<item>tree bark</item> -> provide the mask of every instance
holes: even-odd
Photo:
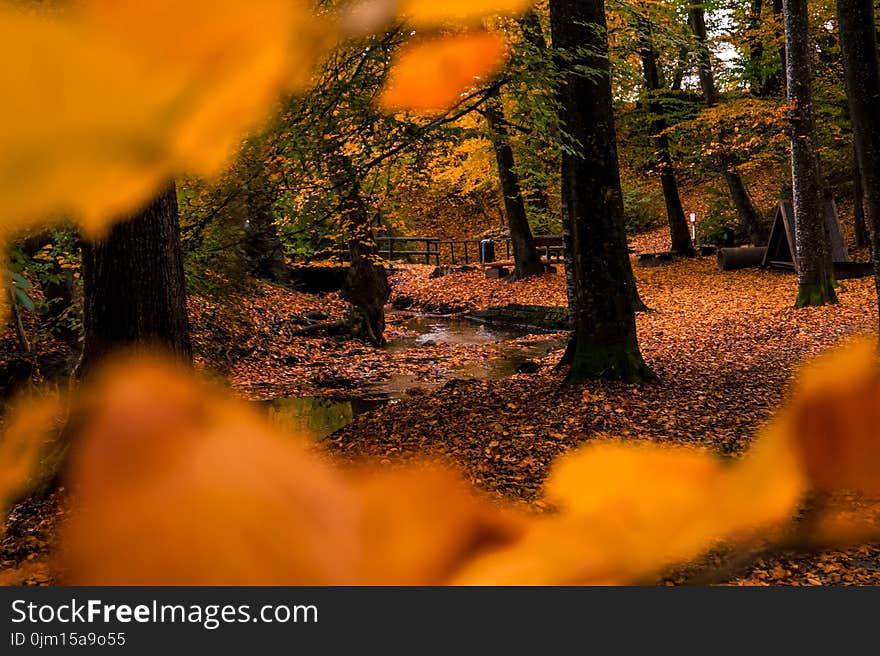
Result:
[[[186,362],[192,358],[186,303],[185,279],[179,237],[179,220],[175,187],[172,183],[141,211],[128,220],[115,224],[104,238],[82,245],[84,343],[81,358],[76,370],[78,379],[87,376],[102,359],[118,349],[134,346],[169,353]]]
[[[360,182],[348,156],[344,155],[334,158],[337,166],[335,184],[341,189],[340,210],[343,231],[347,233],[350,258],[350,268],[340,295],[353,306],[350,321],[353,334],[376,346],[383,346],[386,342],[384,335],[385,324],[384,307],[391,293],[385,270],[380,260],[372,229],[372,223],[368,206],[361,194]]]
[[[544,273],[544,267],[536,248],[534,239],[529,225],[518,176],[515,171],[514,157],[504,119],[502,102],[496,95],[486,103],[484,113],[492,138],[494,148],[514,257],[514,270],[509,279],[514,280]]]
[[[837,0],[839,27],[849,107],[859,168],[865,214],[873,257],[877,294],[880,299],[880,61],[878,57],[877,39],[875,31],[869,27],[875,25],[873,0]]]
[[[641,31],[640,56],[642,61],[646,90],[649,97],[648,106],[650,117],[650,129],[654,137],[656,149],[657,165],[660,175],[670,232],[672,249],[681,255],[691,257],[695,255],[693,244],[681,201],[671,155],[668,136],[664,132],[667,126],[662,105],[657,94],[663,89],[658,69],[656,53],[650,31],[650,23],[644,19],[639,26]]]
[[[730,157],[722,154],[718,157],[718,162],[729,190],[742,227],[755,245],[763,245],[767,237],[760,215],[755,207],[745,186]],[[692,3],[688,10],[688,22],[698,42],[697,60],[698,70],[704,102],[708,108],[718,103],[718,95],[715,83],[711,59],[707,44],[708,40],[704,9],[702,3]]]
[[[755,33],[759,32],[763,9],[763,0],[751,0],[748,29],[751,33],[748,44],[749,52],[749,81],[753,94],[758,97],[766,96],[765,79],[763,68],[764,64],[764,44],[760,35]]]
[[[769,19],[764,14],[764,0],[752,0],[749,24],[749,28],[752,33],[752,39],[749,45],[750,84],[753,94],[757,97],[764,97],[783,94],[785,90],[784,72],[785,66],[785,49],[783,44],[777,49],[781,64],[780,69],[767,72],[767,53],[764,42],[760,35],[756,34],[760,29],[762,22]],[[781,29],[783,8],[782,0],[773,0],[769,20],[773,23],[775,35],[780,41],[784,41]]]
[[[786,92],[787,84],[786,76],[787,60],[784,36],[782,27],[783,23],[783,0],[773,0],[772,5],[772,15],[777,31],[777,37],[779,45],[778,50],[781,66],[778,73],[767,80],[766,87],[766,95],[782,95]]]
[[[853,216],[854,220],[855,236],[856,246],[860,248],[870,247],[870,238],[867,226],[864,207],[864,190],[861,179],[861,174],[858,157],[854,150],[853,174],[854,186],[853,192],[854,202]]]
[[[784,11],[787,60],[787,71],[791,153],[793,203],[795,218],[798,282],[798,293],[795,306],[802,307],[836,302],[835,285],[829,235],[824,216],[824,201],[819,169],[818,153],[815,138],[815,122],[812,103],[812,79],[808,25],[807,0],[784,0]]]
[[[250,182],[243,201],[247,219],[243,249],[250,267],[250,273],[259,278],[283,284],[289,281],[289,277],[283,249],[272,215],[274,197],[270,190],[271,186],[264,172]]]
[[[538,76],[542,77],[546,75],[544,67],[550,65],[549,59],[545,57],[550,48],[545,36],[539,15],[535,9],[530,9],[517,21],[524,39],[542,58],[537,61],[537,66],[531,67]],[[542,180],[532,179],[524,195],[528,213],[535,219],[549,221],[552,215],[550,196],[546,183]],[[559,143],[559,126],[554,123],[550,126],[549,135],[539,135],[537,141],[536,148],[542,151],[555,149],[551,146]]]
[[[550,0],[553,47],[567,51],[569,67],[560,88],[560,119],[576,147],[563,149],[561,184],[567,280],[573,331],[563,362],[569,365],[567,383],[575,383],[594,378],[639,381],[653,376],[643,360],[637,341],[635,318],[635,283],[627,248],[613,113],[604,4],[602,0]],[[584,69],[599,72],[586,76],[582,73]]]

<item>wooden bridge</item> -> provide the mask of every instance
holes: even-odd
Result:
[[[441,261],[452,264],[461,264],[480,263],[480,239],[443,240],[439,238],[422,236],[402,237],[385,237],[376,237],[379,254],[388,260],[403,259],[410,261],[422,261],[426,264],[440,265]],[[555,235],[536,235],[534,238],[538,252],[548,261],[561,260],[564,250],[562,237]],[[510,237],[494,238],[496,259],[501,260],[502,248],[504,253],[503,260],[508,262],[512,257],[512,249]]]

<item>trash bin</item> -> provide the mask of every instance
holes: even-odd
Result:
[[[725,226],[722,230],[721,235],[722,247],[730,248],[735,246],[735,232],[733,228],[729,226]]]
[[[490,239],[484,239],[479,242],[480,248],[480,260],[481,264],[491,263],[490,262],[495,262],[494,240]]]

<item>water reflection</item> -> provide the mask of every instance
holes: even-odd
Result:
[[[318,396],[279,398],[265,403],[271,421],[286,431],[309,440],[318,440],[344,427],[359,415],[405,397],[409,390],[438,388],[451,379],[497,380],[513,375],[524,362],[542,357],[562,344],[562,337],[535,341],[515,341],[530,332],[523,329],[483,324],[457,317],[411,315],[398,322],[399,314],[391,320],[403,329],[403,334],[390,340],[386,348],[391,351],[401,351],[434,344],[473,345],[496,344],[490,357],[465,362],[451,369],[443,380],[423,381],[415,374],[399,373],[368,385],[363,391],[364,397],[345,399]]]
[[[399,324],[409,334],[390,340],[387,347],[391,351],[399,351],[428,343],[441,344],[476,345],[493,343],[516,339],[528,334],[528,330],[490,325],[459,317],[414,315]]]
[[[358,415],[385,405],[391,399],[385,398],[367,399],[359,398],[341,400],[325,397],[313,396],[311,397],[291,397],[274,399],[265,403],[270,421],[285,431],[309,441],[318,440],[347,425]]]

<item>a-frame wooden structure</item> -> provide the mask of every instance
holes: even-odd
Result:
[[[778,207],[762,266],[766,268],[797,271],[795,232],[795,222],[792,201],[780,201]],[[830,234],[832,251],[832,259],[835,264],[851,262],[843,240],[835,203],[829,198],[824,205],[824,218]]]

